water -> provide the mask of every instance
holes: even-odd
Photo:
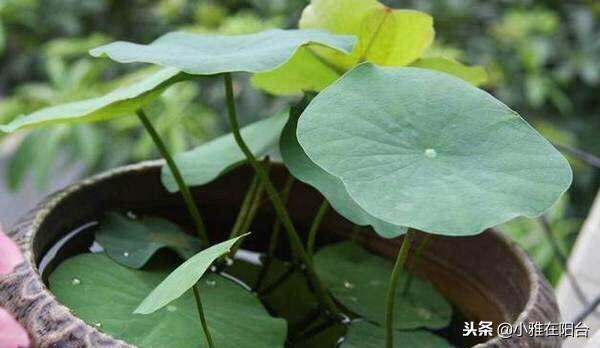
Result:
[[[275,259],[267,260],[264,254],[250,250],[240,249],[234,259],[227,258],[223,264],[218,267],[211,266],[210,270],[238,284],[259,297],[271,315],[288,319],[289,337],[295,337],[304,332],[311,332],[312,338],[330,330],[334,331],[341,325],[346,325],[356,320],[356,316],[344,316],[333,321],[325,312],[320,312],[315,316],[312,308],[306,308],[307,317],[299,321],[297,313],[287,312],[289,306],[281,306],[280,298],[306,298],[314,294],[302,270],[294,271],[290,264]],[[62,261],[82,253],[100,253],[105,251],[93,238],[98,226],[98,221],[92,221],[82,225],[66,235],[50,248],[39,263],[39,269],[46,283],[49,275]],[[471,346],[474,342],[465,342],[457,333],[461,333],[463,323],[467,320],[455,309],[451,327],[435,332],[439,335],[447,339],[457,347]],[[325,342],[320,339],[315,346],[311,341],[311,347],[333,347],[343,342],[345,330],[339,330],[341,335],[322,335],[329,341]],[[272,267],[259,287],[261,274],[267,264]],[[348,289],[354,289],[356,284],[346,280],[342,285]],[[82,286],[82,281],[77,278],[72,278],[72,286]],[[177,306],[169,305],[165,309],[170,312],[174,312],[178,310]],[[418,314],[426,318],[434,314],[425,310]],[[216,286],[216,280],[206,280],[206,286]],[[102,329],[102,323],[96,322],[91,324]],[[285,347],[294,348],[296,344],[292,343]],[[175,258],[174,254],[160,254],[171,256]],[[124,256],[128,257],[129,253],[125,251]],[[299,310],[295,305],[293,310]]]

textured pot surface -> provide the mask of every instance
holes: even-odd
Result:
[[[126,343],[112,338],[74,316],[67,308],[56,301],[43,282],[37,266],[50,247],[72,230],[88,222],[96,220],[104,212],[110,210],[157,214],[184,225],[189,225],[179,196],[165,191],[160,183],[160,162],[145,162],[136,165],[120,168],[78,183],[47,198],[19,222],[10,233],[23,250],[26,262],[17,267],[14,273],[0,280],[0,306],[13,313],[28,330],[37,347],[131,347]],[[560,318],[553,292],[546,280],[522,251],[514,244],[491,230],[478,236],[463,238],[433,237],[420,264],[418,272],[429,279],[443,294],[472,321],[510,322],[514,325],[531,322],[558,322]],[[229,231],[252,175],[248,168],[242,167],[234,170],[213,183],[193,191],[206,221],[211,240],[222,239]],[[299,231],[306,231],[321,202],[319,194],[312,188],[297,182],[293,186],[288,206]],[[556,337],[513,337],[506,339],[494,338],[475,347],[560,347],[560,340]],[[333,242],[350,233],[353,226],[336,214],[329,211],[321,226],[320,243]],[[391,259],[395,255],[401,240],[385,240],[366,231],[365,246]],[[273,213],[269,204],[263,204],[253,226],[253,231],[266,230],[273,220]],[[245,243],[245,247],[255,250],[265,250],[269,236],[255,232]],[[278,187],[282,187],[286,174],[281,166],[272,166],[271,175]]]

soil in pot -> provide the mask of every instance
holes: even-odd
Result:
[[[373,301],[381,301],[381,293],[387,285],[387,277],[392,266],[390,262],[360,247],[360,237],[345,239],[337,237],[326,241],[320,246],[315,255],[317,269],[338,300],[344,307],[348,317],[336,320],[320,309],[315,295],[305,274],[293,266],[292,258],[282,239],[274,256],[269,258],[265,252],[265,247],[239,251],[235,260],[228,260],[212,271],[221,275],[219,279],[203,278],[206,285],[214,286],[220,281],[230,281],[256,295],[271,316],[285,318],[287,325],[286,347],[365,347],[360,343],[367,338],[373,347],[380,346],[376,337],[366,337],[364,332],[349,331],[347,327],[359,327],[368,333],[380,329],[381,315],[376,312],[382,310]],[[109,309],[119,301],[119,293],[129,288],[120,289],[119,274],[110,279],[104,279],[102,274],[109,273],[118,274],[124,268],[105,256],[105,250],[96,240],[95,236],[103,221],[91,221],[67,234],[46,253],[39,266],[43,279],[61,302],[67,305],[86,322],[115,337],[125,339],[138,337],[122,331],[119,327],[134,314],[112,312],[113,317],[105,315],[112,311],[92,310],[88,308],[104,302]],[[458,308],[450,306],[427,281],[417,278],[410,283],[411,290],[407,290],[407,301],[400,304],[412,308],[408,312],[399,308],[404,313],[402,326],[398,333],[398,340],[416,347],[466,347],[483,342],[486,338],[466,337],[462,335],[464,324],[468,320]],[[175,252],[161,248],[141,270],[150,271],[173,268],[182,261]],[[273,226],[269,216],[258,216],[252,227],[256,234],[269,235]],[[130,211],[122,213],[123,217],[136,221],[137,214]],[[180,310],[180,303],[167,306],[166,312]],[[160,329],[155,334],[167,336],[171,334],[167,325],[162,333]],[[389,264],[383,271],[378,272],[368,267],[380,267],[385,263]],[[143,330],[143,325],[133,325],[132,330]],[[112,268],[103,272],[98,269],[99,265]],[[368,315],[366,320],[359,315],[363,310]],[[370,273],[361,285],[360,278]],[[131,342],[144,347],[143,341]],[[195,322],[198,318],[191,316],[188,320]],[[365,258],[371,257],[365,266]],[[155,342],[147,344],[153,346]]]

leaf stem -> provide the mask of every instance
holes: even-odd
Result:
[[[564,273],[574,291],[576,296],[581,304],[585,306],[589,306],[589,302],[587,298],[575,276],[571,271],[568,262],[568,257],[563,251],[558,241],[553,232],[549,221],[545,215],[542,215],[537,219],[545,235],[545,237],[552,249],[554,255],[563,270]]]
[[[188,211],[192,219],[200,239],[207,243],[209,242],[206,234],[205,227],[201,216],[192,196],[191,192],[185,182],[182,175],[173,158],[170,154],[160,136],[142,109],[137,109],[136,114],[150,135],[161,155],[165,160],[167,165],[172,173],[184,200]]]
[[[405,236],[397,256],[396,260],[390,279],[387,292],[386,307],[386,318],[385,322],[386,338],[386,348],[394,348],[394,316],[395,304],[398,281],[405,265],[414,236],[414,232],[409,230]]]
[[[259,181],[257,176],[255,175],[252,180],[248,189],[245,195],[241,206],[237,216],[236,220],[232,229],[229,236],[229,239],[235,238],[236,236],[240,234],[242,225],[246,219],[258,187]]]
[[[307,252],[312,262],[314,253],[314,248],[316,239],[316,235],[318,231],[321,224],[322,220],[326,214],[329,208],[329,202],[325,199],[324,199],[317,212],[314,218],[311,226],[309,231],[307,243]]]
[[[410,267],[412,272],[408,273],[406,282],[404,282],[402,291],[401,292],[402,296],[406,295],[410,289],[412,282],[414,278],[414,272],[418,267],[422,258],[423,253],[432,237],[432,234],[425,233],[411,258],[411,262]]]
[[[269,177],[242,138],[236,112],[231,73],[225,73],[224,77],[228,114],[235,140],[260,179],[274,208],[277,215],[281,221],[293,251],[303,263],[306,267],[306,274],[313,286],[320,303],[328,309],[332,313],[336,315],[340,314],[339,310],[326,290],[317,275],[302,244],[301,240],[295,229],[291,219],[278,193],[271,182]]]
[[[266,277],[270,271],[275,252],[277,248],[278,244],[281,227],[281,221],[277,216],[273,225],[266,257],[263,267],[261,269],[254,287],[254,291],[260,292]],[[280,195],[284,205],[286,205],[288,200],[291,189],[294,183],[295,179],[291,174],[288,174],[284,187]],[[296,253],[292,253],[293,260],[292,261],[293,265],[298,265]]]
[[[259,207],[264,189],[264,185],[260,183],[257,176],[254,177],[257,182],[256,187],[252,193],[242,221],[232,238],[234,238],[244,233],[248,232],[249,228],[255,217]],[[233,246],[229,254],[231,258],[235,255],[241,246],[241,241]],[[268,162],[265,164],[268,165]]]
[[[277,248],[278,241],[281,228],[281,220],[277,217],[273,227],[270,239],[269,247],[267,253],[267,258],[272,258],[274,255]],[[287,203],[291,189],[295,181],[295,179],[292,175],[288,175],[288,177],[285,182],[283,190],[281,194],[283,204],[287,204]]]
[[[197,309],[201,323],[202,328],[209,348],[215,348],[213,340],[209,330],[206,318],[204,314],[203,306],[201,300],[199,290],[196,284],[192,287],[197,307]]]

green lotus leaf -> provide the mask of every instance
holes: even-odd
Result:
[[[168,306],[150,315],[137,315],[132,313],[141,300],[168,275],[168,270],[162,268],[150,270],[136,270],[119,265],[103,254],[82,254],[69,259],[59,265],[49,278],[50,288],[59,301],[69,307],[77,316],[105,333],[141,348],[201,348],[207,346],[200,323],[193,295],[189,291]],[[286,339],[286,324],[284,320],[270,316],[257,297],[239,285],[226,278],[213,274],[208,274],[198,282],[209,329],[217,347],[224,348],[282,348]]]
[[[178,32],[169,33],[159,38],[150,44],[144,45],[127,42],[115,42],[95,49],[90,52],[95,57],[107,56],[113,60],[123,63],[150,63],[165,66],[173,67],[190,74],[201,75],[209,75],[227,72],[262,72],[272,70],[288,61],[300,47],[311,43],[328,47],[343,52],[351,51],[355,42],[355,37],[347,35],[335,35],[323,31],[311,29],[305,30],[288,30],[274,29],[253,34],[237,35],[197,34]]]
[[[347,70],[364,60],[381,65],[394,66],[404,66],[418,59],[431,44],[434,38],[433,21],[432,17],[425,13],[411,10],[392,9],[374,0],[314,0],[304,9],[299,25],[303,29],[309,28],[327,30],[337,34],[356,35],[358,42],[350,54],[328,48],[311,45],[300,51],[288,62],[275,70],[254,75],[253,80],[254,85],[274,94],[287,95],[299,94],[304,91],[319,91],[334,81]]]
[[[300,19],[300,28],[310,28],[327,30],[337,34],[349,34],[358,37],[358,42],[350,54],[323,47],[311,45],[300,51],[287,63],[272,71],[254,75],[252,79],[254,86],[279,95],[290,95],[299,94],[305,91],[320,91],[334,81],[345,72],[364,60],[381,65],[404,66],[418,59],[431,44],[434,36],[433,19],[426,13],[410,10],[392,9],[374,0],[314,0],[304,10]]]
[[[433,19],[430,15],[419,11],[398,9],[393,9],[373,0],[313,0],[305,9],[299,23],[300,28],[317,28],[327,30],[339,34],[349,34],[358,36],[358,42],[350,56],[342,58],[325,56],[346,68],[350,68],[363,59],[381,65],[401,66],[409,64],[419,58],[431,44],[434,38]]]
[[[367,320],[383,326],[385,322],[387,288],[393,265],[391,261],[367,251],[357,243],[352,241],[348,241],[321,248],[315,255],[315,267],[319,276],[338,301],[353,312]],[[430,283],[425,280],[414,277],[406,294],[402,293],[403,285],[399,286],[396,296],[396,305],[394,313],[394,322],[395,328],[401,330],[423,328],[438,329],[446,327],[450,323],[452,308]],[[400,281],[401,285],[407,280],[405,272]]]
[[[321,168],[340,179],[355,202],[370,214],[386,222],[444,235],[472,235],[521,215],[534,217],[548,209],[571,184],[572,172],[565,158],[516,113],[484,91],[472,86],[463,80],[444,73],[418,68],[384,68],[362,63],[313,99],[300,118],[297,131],[298,140],[308,157]]]
[[[21,129],[30,128],[62,123],[81,122],[102,121],[118,117],[131,115],[138,109],[152,101],[169,86],[189,77],[173,68],[164,68],[130,85],[115,90],[103,96],[85,100],[45,108],[26,115],[20,115],[7,125],[0,125],[0,131],[8,133]]]
[[[186,261],[167,276],[142,302],[135,311],[135,313],[142,314],[150,314],[164,307],[179,298],[187,291],[193,287],[216,259],[229,252],[235,243],[242,238],[249,234],[245,234],[214,245],[198,253]]]
[[[300,112],[297,108],[293,108],[288,121],[281,135],[280,144],[280,151],[285,165],[292,175],[297,179],[316,188],[329,202],[334,209],[340,214],[352,222],[358,225],[371,225],[377,233],[386,238],[393,238],[405,233],[406,227],[392,225],[370,215],[359,206],[349,195],[341,180],[325,171],[310,160],[300,145],[297,140],[296,133],[298,118]]]
[[[301,47],[294,56],[285,64],[269,72],[254,74],[251,79],[253,86],[264,90],[270,93],[278,95],[294,95],[302,93],[304,91],[320,91],[337,79],[344,72],[341,68],[331,65],[326,62],[315,52],[314,47]]]
[[[143,267],[157,251],[163,248],[168,248],[173,250],[184,259],[188,259],[202,250],[203,244],[199,239],[188,234],[177,225],[165,219],[154,217],[144,217],[135,220],[116,213],[107,213],[100,221],[99,227],[96,233],[96,240],[110,257],[118,263],[128,267],[138,269]]]
[[[488,79],[488,76],[484,68],[480,66],[474,66],[472,67],[464,65],[458,61],[450,58],[440,57],[423,57],[411,64],[410,66],[430,69],[445,72],[461,78],[475,86],[479,86],[486,83]]]
[[[378,348],[385,347],[385,332],[383,328],[368,322],[363,321],[350,324],[345,338],[339,348]],[[394,343],[394,348],[414,347],[425,348],[453,348],[446,340],[432,333],[425,331],[396,331]]]
[[[213,140],[187,152],[176,155],[174,159],[182,174],[187,185],[192,186],[203,185],[215,179],[227,171],[244,162],[246,158],[235,141],[233,134],[229,133]],[[283,112],[276,115],[254,123],[242,128],[241,133],[244,140],[255,156],[262,157],[270,153],[276,146],[287,117],[287,113]],[[178,187],[168,167],[164,166],[162,170],[162,183],[170,192],[176,192]]]

